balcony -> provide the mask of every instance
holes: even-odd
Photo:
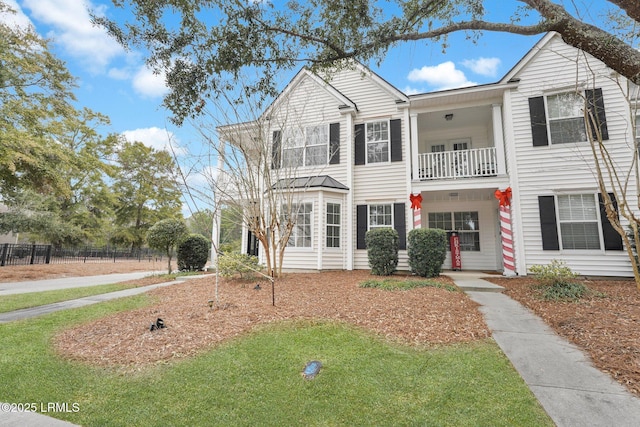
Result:
[[[420,180],[454,179],[497,176],[498,164],[497,152],[495,147],[481,148],[418,154],[417,160],[418,178]]]

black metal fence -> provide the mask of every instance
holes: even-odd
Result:
[[[6,244],[0,244],[0,266],[40,264],[52,264],[75,263],[81,262],[86,263],[91,263],[125,261],[143,261],[162,260],[162,255],[156,251],[146,248],[133,250],[129,248],[103,247],[61,248],[55,248],[51,245],[27,244]]]

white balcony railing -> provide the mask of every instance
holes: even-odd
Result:
[[[487,147],[467,150],[451,151],[418,154],[418,180],[425,180],[467,178],[476,177],[497,176],[497,164],[496,151],[495,147]]]

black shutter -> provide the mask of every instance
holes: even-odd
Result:
[[[272,154],[272,169],[279,169],[281,166],[281,149],[282,131],[273,131]]]
[[[357,205],[357,245],[357,249],[366,249],[365,236],[368,229],[368,220],[367,216],[368,210],[368,205]]]
[[[542,239],[543,243],[543,250],[559,250],[558,230],[557,229],[555,203],[554,196],[538,196]]]
[[[398,248],[402,250],[406,249],[406,228],[405,207],[405,203],[394,203],[394,228],[398,233],[399,239],[398,244]]]
[[[391,151],[391,162],[402,161],[402,140],[401,119],[390,120],[390,129]]]
[[[599,126],[603,140],[608,140],[609,138],[603,96],[601,87],[593,90],[586,90],[585,93],[589,110],[593,113],[593,117],[596,121],[593,131],[593,137],[597,140],[596,130]]]
[[[622,238],[618,232],[614,229],[607,216],[604,202],[602,194],[598,194],[602,228],[604,241],[605,250],[623,250],[623,245]],[[617,214],[618,210],[617,202],[613,193],[608,193]]]
[[[329,164],[340,164],[340,123],[330,123],[329,140],[329,147],[330,153]]]
[[[545,146],[549,145],[547,130],[546,116],[543,96],[539,97],[529,98],[529,105],[531,125],[533,141],[533,146]]]
[[[355,165],[361,165],[365,164],[365,124],[359,124],[355,126]]]

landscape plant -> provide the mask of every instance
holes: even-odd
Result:
[[[435,277],[439,275],[447,253],[447,235],[444,230],[438,229],[419,228],[411,230],[408,234],[408,262],[412,272],[423,277]]]
[[[395,229],[389,228],[375,228],[366,232],[365,241],[367,249],[368,259],[372,274],[385,276],[390,275],[396,271],[398,263],[398,244],[399,238],[398,233]]]
[[[242,279],[250,278],[254,277],[255,273],[261,271],[264,267],[258,262],[258,257],[246,254],[235,252],[228,254],[220,254],[217,262],[219,274],[223,277],[229,278],[238,273]]]
[[[177,261],[179,270],[196,271],[202,270],[208,261],[210,246],[209,240],[205,237],[199,234],[190,234],[178,244],[177,253]]]
[[[154,249],[162,250],[168,256],[168,274],[171,274],[172,270],[172,261],[173,253],[177,244],[180,242],[187,233],[187,227],[183,220],[176,219],[164,219],[154,224],[147,232],[146,239],[149,246]]]
[[[578,275],[569,268],[564,261],[553,259],[548,265],[534,265],[530,268],[530,272],[534,274],[537,282],[542,292],[542,297],[547,300],[576,300],[581,298],[589,292],[588,288],[583,284],[578,281]]]

